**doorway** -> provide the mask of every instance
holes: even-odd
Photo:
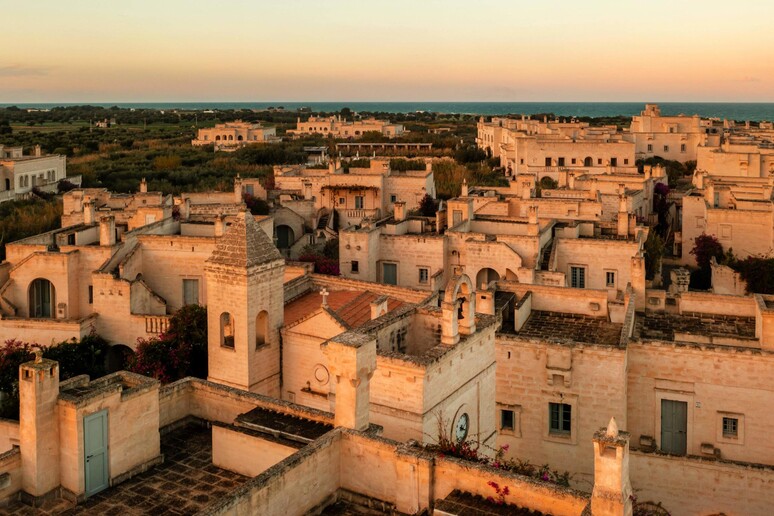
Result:
[[[667,453],[678,455],[686,455],[687,433],[687,402],[661,399],[661,450]]]
[[[84,417],[84,449],[85,471],[85,489],[87,498],[106,489],[109,485],[108,456],[108,411],[104,410],[94,414]]]

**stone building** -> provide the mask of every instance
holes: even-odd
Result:
[[[211,128],[203,128],[198,130],[198,135],[191,143],[195,146],[214,145],[216,150],[234,150],[246,145],[277,142],[281,140],[276,135],[276,128],[272,127],[266,127],[259,123],[242,122],[240,119],[236,121],[218,124]]]
[[[368,132],[377,132],[385,136],[392,138],[403,135],[405,131],[403,125],[373,118],[352,121],[344,120],[340,116],[320,117],[311,116],[305,121],[297,120],[297,129],[287,131],[296,137],[315,134],[337,138],[356,139],[361,137]]]
[[[675,116],[662,116],[659,106],[655,104],[646,104],[645,109],[637,116],[633,116],[628,130],[623,133],[624,139],[635,144],[635,152],[637,160],[658,156],[664,159],[682,162],[697,160],[699,147],[717,144],[721,129],[714,127],[711,120],[701,119],[698,115],[690,116],[681,115]]]
[[[33,155],[23,155],[23,147],[6,147],[0,144],[0,202],[11,200],[28,193],[35,187],[56,192],[57,183],[66,178],[66,157],[61,155],[43,155],[40,146],[36,146]],[[80,184],[80,176],[70,179],[75,183]]]
[[[682,246],[681,253],[682,263],[693,265],[696,259],[690,254],[695,244],[695,238],[703,234],[715,236],[727,251],[732,248],[735,256],[742,259],[752,255],[770,255],[774,247],[774,204],[772,200],[772,192],[774,188],[774,176],[745,178],[739,177],[717,176],[712,177],[697,170],[694,179],[695,188],[685,194],[682,198],[682,223],[680,239]]]
[[[539,121],[524,117],[517,119],[493,117],[488,123],[482,117],[477,126],[477,145],[495,157],[499,157],[501,165],[509,176],[518,176],[524,174],[535,175],[538,180],[547,177],[557,181],[561,172],[593,174],[619,172],[636,173],[634,145],[624,140],[614,127],[591,128],[588,123],[543,120]]]
[[[330,161],[327,167],[307,167],[303,166],[275,167],[275,190],[270,193],[275,203],[273,213],[277,235],[277,246],[291,257],[296,257],[299,250],[311,242],[336,236],[341,229],[360,224],[363,219],[375,220],[385,217],[392,211],[395,203],[404,203],[409,210],[417,208],[425,194],[435,199],[435,186],[431,162],[427,163],[425,171],[392,171],[388,159],[372,158],[367,168],[346,168],[339,162]]]
[[[434,219],[407,215],[403,203],[397,203],[392,217],[373,224],[366,224],[342,230],[339,237],[339,254],[342,274],[346,277],[428,290],[440,290],[452,275],[464,272],[474,280],[477,288],[501,279],[530,284],[540,284],[609,290],[612,299],[620,297],[627,284],[632,283],[640,293],[645,289],[642,248],[648,231],[637,225],[637,217],[629,213],[630,205],[625,190],[619,196],[618,211],[615,221],[602,221],[599,192],[595,202],[561,197],[541,199],[502,198],[477,195],[463,184],[463,197],[449,200]],[[541,211],[547,204],[557,206],[557,200],[566,205],[592,204],[594,211],[585,214],[589,221],[584,221],[584,211],[576,211],[573,219],[543,218]]]

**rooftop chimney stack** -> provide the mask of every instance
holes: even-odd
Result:
[[[226,226],[223,214],[218,214],[215,219],[214,227],[215,237],[221,237],[224,235]]]
[[[141,180],[140,185],[140,193],[147,193],[147,185],[146,178],[143,177]]]
[[[115,217],[112,215],[100,218],[99,232],[100,236],[100,246],[112,246],[116,244],[116,240]]]
[[[83,224],[89,225],[94,223],[94,201],[90,200],[83,203]]]
[[[406,205],[405,201],[398,201],[394,203],[394,212],[393,217],[396,222],[399,222],[405,220],[405,209]]]

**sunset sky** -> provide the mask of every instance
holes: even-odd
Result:
[[[448,0],[298,0],[264,1],[136,0],[126,1],[68,0],[0,1],[0,102],[283,101],[695,101],[774,102],[774,0],[701,1],[625,0],[542,1]]]

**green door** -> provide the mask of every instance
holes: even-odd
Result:
[[[686,455],[687,431],[687,402],[662,399],[661,404],[661,447],[662,451],[672,454],[679,455]]]
[[[397,264],[391,263],[384,263],[383,268],[382,283],[393,285],[397,285]]]
[[[95,494],[107,488],[109,484],[108,459],[108,439],[107,420],[108,414],[106,410],[84,417],[84,447],[85,469],[85,488],[87,497]]]

